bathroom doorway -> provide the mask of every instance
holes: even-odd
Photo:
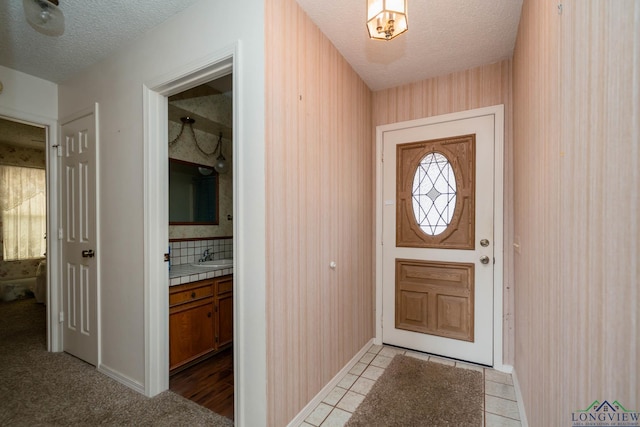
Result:
[[[42,314],[42,319],[32,319],[35,325],[46,325],[48,285],[47,274],[47,204],[48,199],[47,182],[47,128],[13,119],[0,117],[0,304],[38,304],[37,313]],[[42,334],[43,338],[49,336],[46,330],[33,330],[33,334]]]
[[[207,82],[167,97],[168,190],[169,282],[169,389],[221,415],[234,419],[233,279],[234,230],[233,221],[233,73],[227,73]]]

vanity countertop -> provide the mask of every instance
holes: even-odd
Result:
[[[190,264],[182,264],[178,265],[172,265],[169,272],[170,286],[193,282],[201,280],[233,274],[233,267],[197,267]]]

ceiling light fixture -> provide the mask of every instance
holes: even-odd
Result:
[[[50,36],[59,36],[64,33],[65,25],[65,21],[63,12],[58,6],[59,0],[23,0],[23,6],[26,19],[30,26],[40,33]]]
[[[179,134],[171,141],[169,141],[169,146],[173,145],[180,139],[184,132],[185,127],[188,125],[189,128],[196,146],[201,153],[207,156],[215,155],[216,152],[219,152],[214,168],[218,173],[226,173],[228,170],[228,166],[225,158],[222,152],[222,132],[219,133],[219,138],[216,146],[212,152],[207,152],[202,149],[196,138],[195,132],[193,128],[195,121],[192,117],[187,116],[179,118],[182,124]]]
[[[370,38],[381,40],[390,40],[407,31],[408,30],[407,9],[407,0],[367,0],[367,26]]]

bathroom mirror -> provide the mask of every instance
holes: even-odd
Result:
[[[213,167],[170,158],[169,163],[169,225],[218,225],[218,175]]]

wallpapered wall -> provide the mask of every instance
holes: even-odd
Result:
[[[374,225],[374,160],[375,146],[372,131],[372,97],[369,89],[329,40],[311,20],[295,0],[270,0],[265,3],[266,47],[265,175],[266,183],[266,322],[268,419],[265,424],[271,426],[286,426],[375,334]],[[338,263],[334,270],[329,265],[333,259]]]
[[[219,225],[197,226],[179,226],[175,225],[169,226],[169,239],[230,236],[234,235],[232,219],[228,219],[228,215],[233,215],[232,182],[233,169],[229,169],[227,173],[219,175]],[[172,103],[180,108],[211,119],[227,127],[232,128],[232,107],[231,98],[224,94],[219,94],[181,100]],[[194,163],[213,166],[218,154],[206,156],[197,148],[189,131],[186,128],[184,133],[178,141],[169,147],[169,157]],[[197,141],[205,152],[212,153],[216,147],[218,136],[195,128],[195,132]],[[231,135],[223,135],[222,144],[223,154],[229,166],[232,166],[232,146]],[[181,124],[173,121],[169,121],[169,141],[175,139],[180,132]]]
[[[15,146],[0,142],[0,164],[14,166],[24,166],[41,168],[45,168],[46,162],[46,157],[44,149],[44,144],[42,149],[25,148]],[[0,214],[0,280],[5,279],[12,279],[26,277],[35,277],[38,264],[43,258],[15,261],[3,261],[3,255],[2,218]]]
[[[562,14],[552,2],[525,0],[523,5],[513,61],[514,149],[514,230],[519,246],[515,254],[515,368],[529,424],[533,426],[565,426],[595,400],[615,402],[637,410],[640,402],[640,293],[637,286],[640,273],[640,225],[638,221],[640,174],[640,2],[584,0],[563,2]],[[605,410],[582,413],[588,416],[606,414]],[[628,415],[614,410],[608,413],[621,418]]]

